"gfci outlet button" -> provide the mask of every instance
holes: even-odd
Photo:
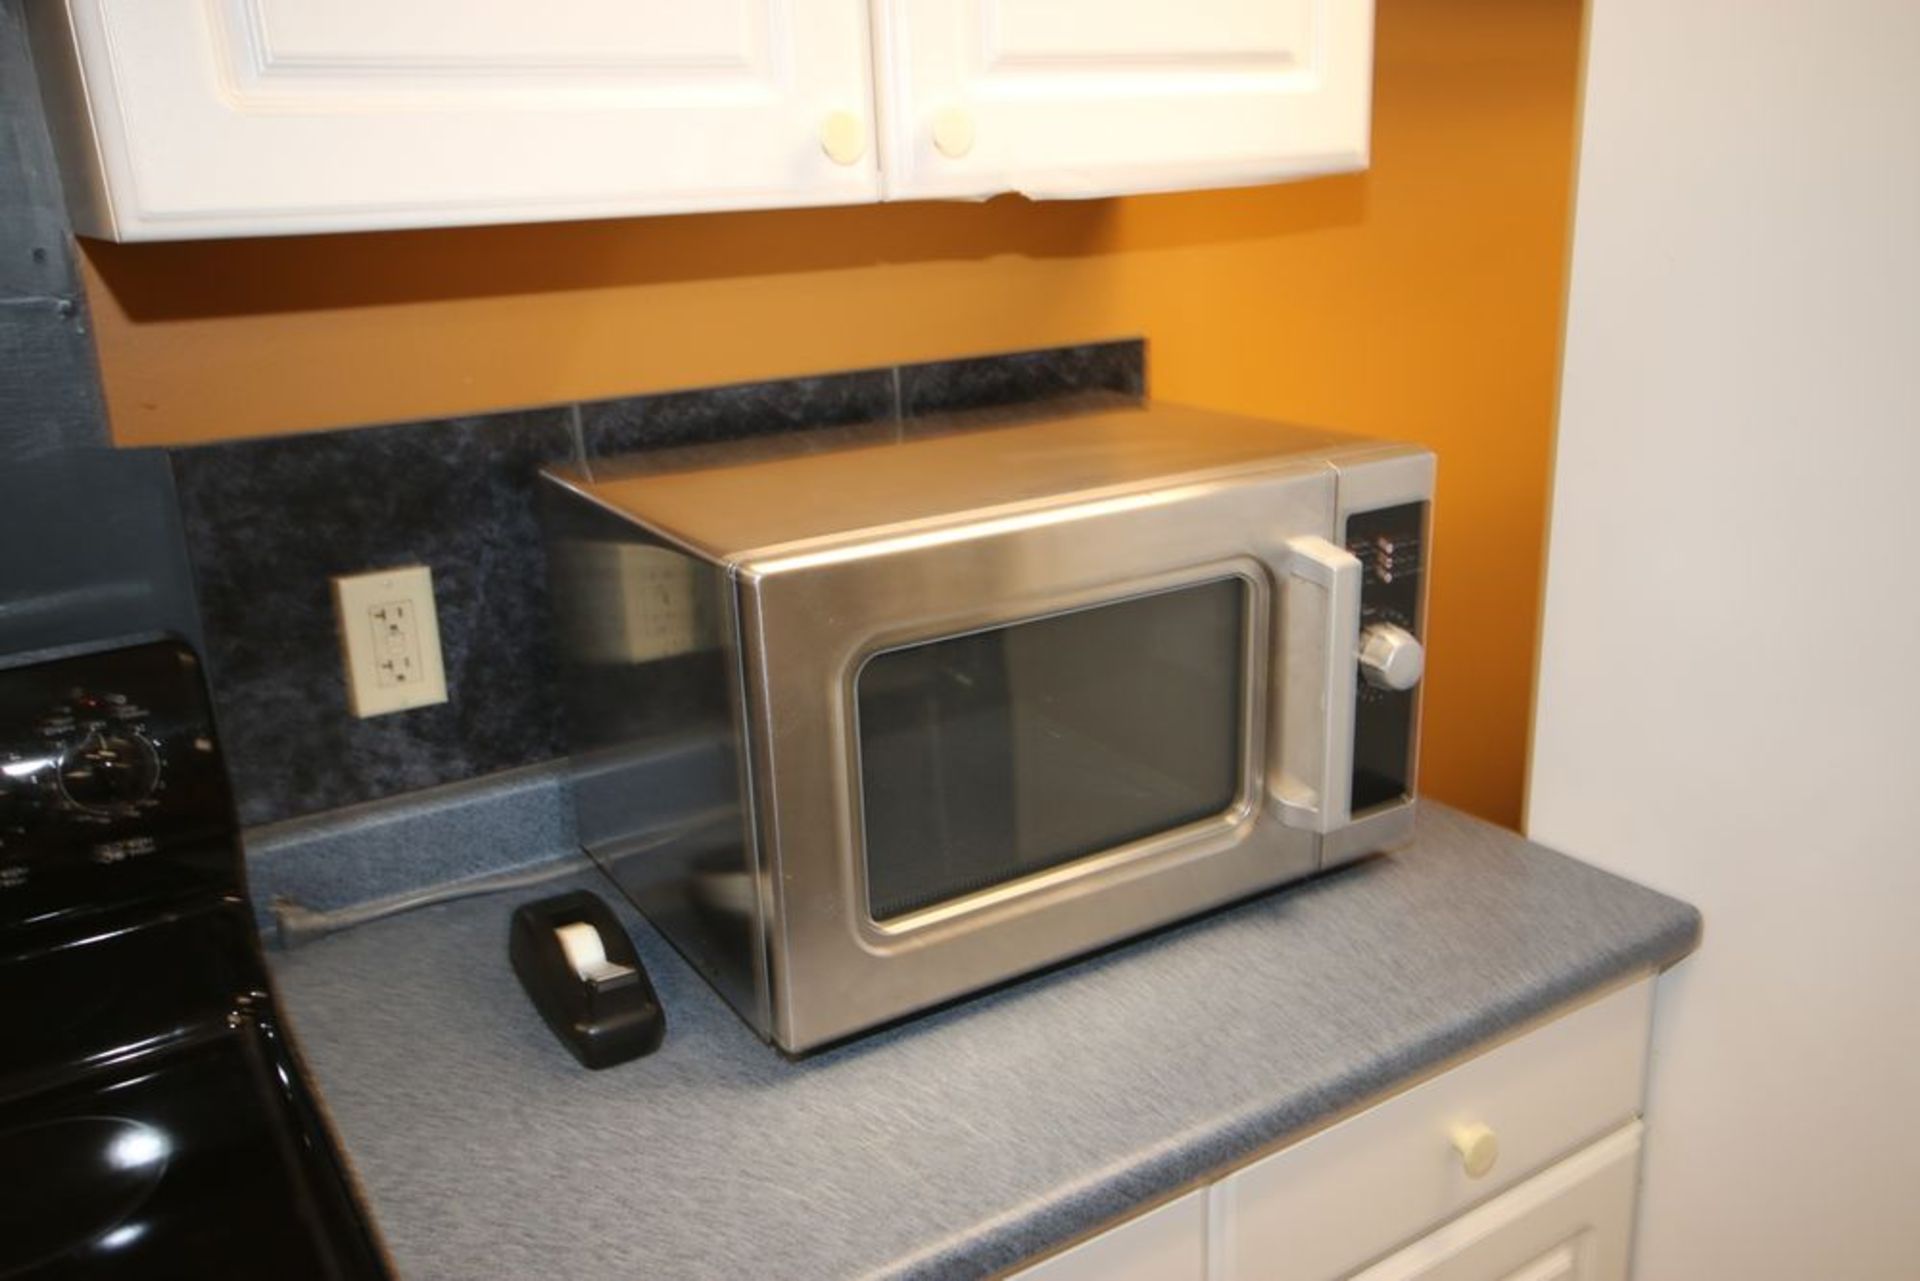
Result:
[[[343,654],[349,704],[354,716],[365,718],[448,701],[430,570],[423,565],[334,578],[332,584]]]

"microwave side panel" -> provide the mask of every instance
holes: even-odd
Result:
[[[728,567],[680,549],[559,481],[545,478],[541,494],[570,754],[570,773],[580,843],[640,911],[756,1030],[769,1034],[762,886],[754,833],[741,697],[739,635],[734,581]]]

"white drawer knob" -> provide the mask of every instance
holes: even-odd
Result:
[[[860,118],[851,112],[842,111],[829,114],[822,124],[821,139],[823,150],[837,165],[850,166],[859,161],[864,154],[866,145],[866,132]]]
[[[1450,1135],[1453,1146],[1460,1158],[1466,1174],[1473,1179],[1481,1178],[1493,1169],[1499,1155],[1499,1144],[1497,1134],[1485,1124],[1473,1123],[1454,1127]]]
[[[959,108],[949,107],[937,113],[933,122],[933,138],[936,148],[944,155],[950,158],[958,158],[970,153],[975,141],[975,127],[971,114]]]

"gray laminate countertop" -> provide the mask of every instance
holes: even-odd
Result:
[[[759,1042],[663,941],[619,904],[668,1011],[668,1040],[656,1055],[600,1072],[584,1071],[548,1031],[519,989],[506,958],[507,919],[512,905],[569,887],[564,883],[428,908],[272,955],[280,998],[396,1265],[405,1278],[814,1278],[983,1275],[1084,1233],[1588,992],[1673,962],[1695,946],[1701,923],[1691,907],[1429,802],[1413,845],[796,1062]]]

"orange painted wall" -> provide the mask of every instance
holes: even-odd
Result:
[[[1578,0],[1380,0],[1373,166],[1367,174],[1276,187],[1070,204],[909,205],[330,237],[85,248],[87,280],[114,437],[123,445],[155,445],[343,426],[1128,335],[1148,337],[1151,389],[1160,397],[1426,440],[1442,455],[1424,777],[1426,792],[1511,825],[1519,818],[1559,338],[1581,18]]]

